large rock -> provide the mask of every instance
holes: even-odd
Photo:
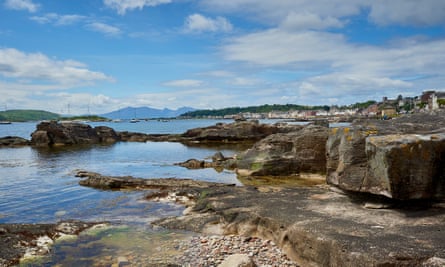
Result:
[[[327,182],[347,191],[371,193],[401,200],[433,198],[440,198],[445,196],[445,120],[443,115],[430,115],[420,114],[413,116],[408,116],[390,121],[366,121],[354,123],[349,127],[331,129],[326,147],[327,155]]]
[[[31,136],[31,143],[36,146],[56,146],[65,145],[86,144],[109,143],[115,142],[120,139],[114,130],[108,127],[102,126],[93,128],[89,125],[80,123],[70,122],[65,122],[59,123],[55,121],[51,121],[49,122],[42,122],[37,125],[37,129]]]
[[[310,125],[298,131],[288,133],[274,134],[267,137],[256,143],[252,148],[237,156],[237,163],[238,173],[243,175],[260,176],[278,176],[298,174],[302,172],[315,173],[320,173],[324,174],[326,171],[326,155],[325,146],[328,135],[328,128],[320,126]]]
[[[247,141],[257,141],[266,137],[272,134],[288,132],[294,131],[303,127],[297,125],[277,124],[273,125],[269,124],[262,124],[257,121],[236,121],[238,122],[227,124],[223,123],[219,123],[213,126],[192,129],[187,131],[181,135],[184,138],[195,141],[216,141],[220,142]]]
[[[8,136],[0,138],[0,147],[16,147],[29,145],[30,141],[26,139],[20,137],[14,136]]]

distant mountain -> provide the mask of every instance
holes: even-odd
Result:
[[[32,121],[49,120],[53,120],[57,119],[61,116],[60,115],[53,113],[45,111],[39,110],[9,110],[5,111],[1,111],[0,114],[0,120],[14,121],[18,122],[25,121]]]
[[[162,118],[173,118],[187,112],[193,111],[196,109],[189,107],[182,107],[176,110],[166,109],[168,108],[162,109],[158,109],[147,107],[139,107],[137,108],[131,107],[121,109],[104,114],[100,116],[112,119],[132,119],[136,118],[139,119]]]

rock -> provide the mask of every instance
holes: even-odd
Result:
[[[370,193],[401,200],[437,198],[443,198],[445,194],[445,137],[445,118],[440,115],[426,115],[420,114],[415,116],[409,116],[389,121],[356,121],[349,127],[331,129],[326,147],[327,155],[327,183],[348,191]]]
[[[232,184],[216,183],[212,182],[200,181],[190,179],[172,178],[137,178],[130,176],[104,176],[98,173],[85,171],[77,171],[76,177],[86,178],[79,181],[79,185],[96,188],[113,190],[122,189],[169,189],[171,190],[191,188],[201,188],[235,186]]]
[[[190,159],[186,161],[181,163],[177,163],[174,165],[178,165],[189,169],[198,169],[205,168],[206,162],[204,160]]]
[[[26,146],[30,144],[30,141],[26,139],[20,137],[14,136],[8,136],[0,138],[0,147],[13,147]]]
[[[249,256],[244,254],[234,254],[229,256],[217,267],[255,267],[257,266]]]
[[[244,173],[253,176],[280,176],[298,174],[302,172],[320,173],[324,174],[326,171],[326,148],[325,144],[328,137],[328,129],[325,127],[310,125],[298,131],[271,135],[256,143],[252,148],[237,156],[237,166],[239,174]]]
[[[220,152],[216,152],[212,157],[212,161],[214,162],[218,162],[225,161],[226,159],[226,157]]]
[[[117,141],[120,141],[120,139],[118,135],[112,128],[104,126],[98,126],[94,128],[94,129],[97,134],[99,138],[99,142],[104,143],[113,143]]]
[[[346,267],[365,266],[438,266],[445,257],[445,224],[445,205],[424,206],[411,203],[394,209],[364,209],[364,201],[368,201],[369,197],[352,201],[349,195],[331,191],[328,186],[310,187],[278,188],[264,192],[251,187],[229,187],[207,188],[193,207],[192,211],[181,217],[157,220],[155,224],[168,228],[189,230],[210,235],[217,233],[228,235],[237,235],[245,237],[257,237],[275,242],[291,260],[300,266],[342,266]],[[278,266],[270,253],[270,263],[260,266]],[[241,254],[261,254],[261,250],[249,250]],[[214,248],[214,241],[208,240],[209,247]],[[233,249],[239,244],[228,243]],[[225,245],[219,249],[225,251]],[[191,257],[198,254],[190,254]]]
[[[57,239],[68,234],[71,235],[76,235],[85,230],[99,223],[88,223],[77,221],[65,221],[55,224],[0,224],[2,231],[0,231],[0,266],[13,266],[18,265],[21,258],[47,255],[50,251],[50,247],[54,242]]]
[[[67,145],[86,144],[109,143],[119,141],[118,135],[111,128],[103,126],[93,128],[89,125],[80,123],[70,122],[65,122],[59,123],[55,121],[48,122],[42,122],[37,125],[37,130],[30,136],[32,137],[31,141],[32,145],[39,146],[56,146]]]
[[[282,132],[289,132],[301,128],[301,126],[295,125],[279,125],[261,124],[257,121],[236,121],[238,122],[227,124],[223,123],[219,123],[213,126],[192,129],[185,132],[181,137],[190,140],[204,142],[224,142],[247,141],[257,141],[269,135]]]

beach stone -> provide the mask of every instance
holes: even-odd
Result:
[[[235,254],[227,257],[218,267],[255,267],[257,266],[249,256],[244,254]]]

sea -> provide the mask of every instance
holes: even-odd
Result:
[[[74,174],[79,170],[85,170],[113,176],[131,176],[143,178],[185,178],[242,185],[233,171],[218,171],[211,169],[189,170],[174,164],[193,158],[206,160],[219,151],[228,156],[241,152],[238,147],[205,147],[187,146],[180,143],[168,142],[119,142],[111,145],[73,146],[50,148],[21,147],[0,149],[0,223],[52,223],[72,219],[97,222],[104,221],[121,228],[101,235],[107,240],[118,235],[120,240],[112,246],[127,244],[113,252],[127,249],[137,242],[151,245],[156,243],[146,241],[159,238],[159,231],[152,228],[151,222],[164,217],[180,215],[185,210],[183,206],[172,203],[158,203],[144,200],[145,191],[105,191],[79,186],[79,179]],[[182,133],[189,129],[213,125],[219,122],[228,123],[232,121],[224,120],[149,120],[136,123],[124,122],[88,122],[92,126],[108,126],[118,131],[128,131],[155,134]],[[73,241],[74,243],[55,246],[50,257],[41,263],[32,266],[51,266],[56,263],[65,266],[81,266],[81,259],[85,259],[84,266],[94,264],[94,259],[104,255],[103,250],[91,249],[78,250],[72,249],[82,247],[88,248],[92,241],[97,248],[98,237]],[[0,136],[18,136],[29,139],[38,122],[15,123],[0,125]],[[175,240],[187,234],[172,231],[161,235],[163,242],[169,242],[169,234]],[[275,123],[277,120],[266,120],[265,123]],[[144,251],[154,249],[146,247]]]

